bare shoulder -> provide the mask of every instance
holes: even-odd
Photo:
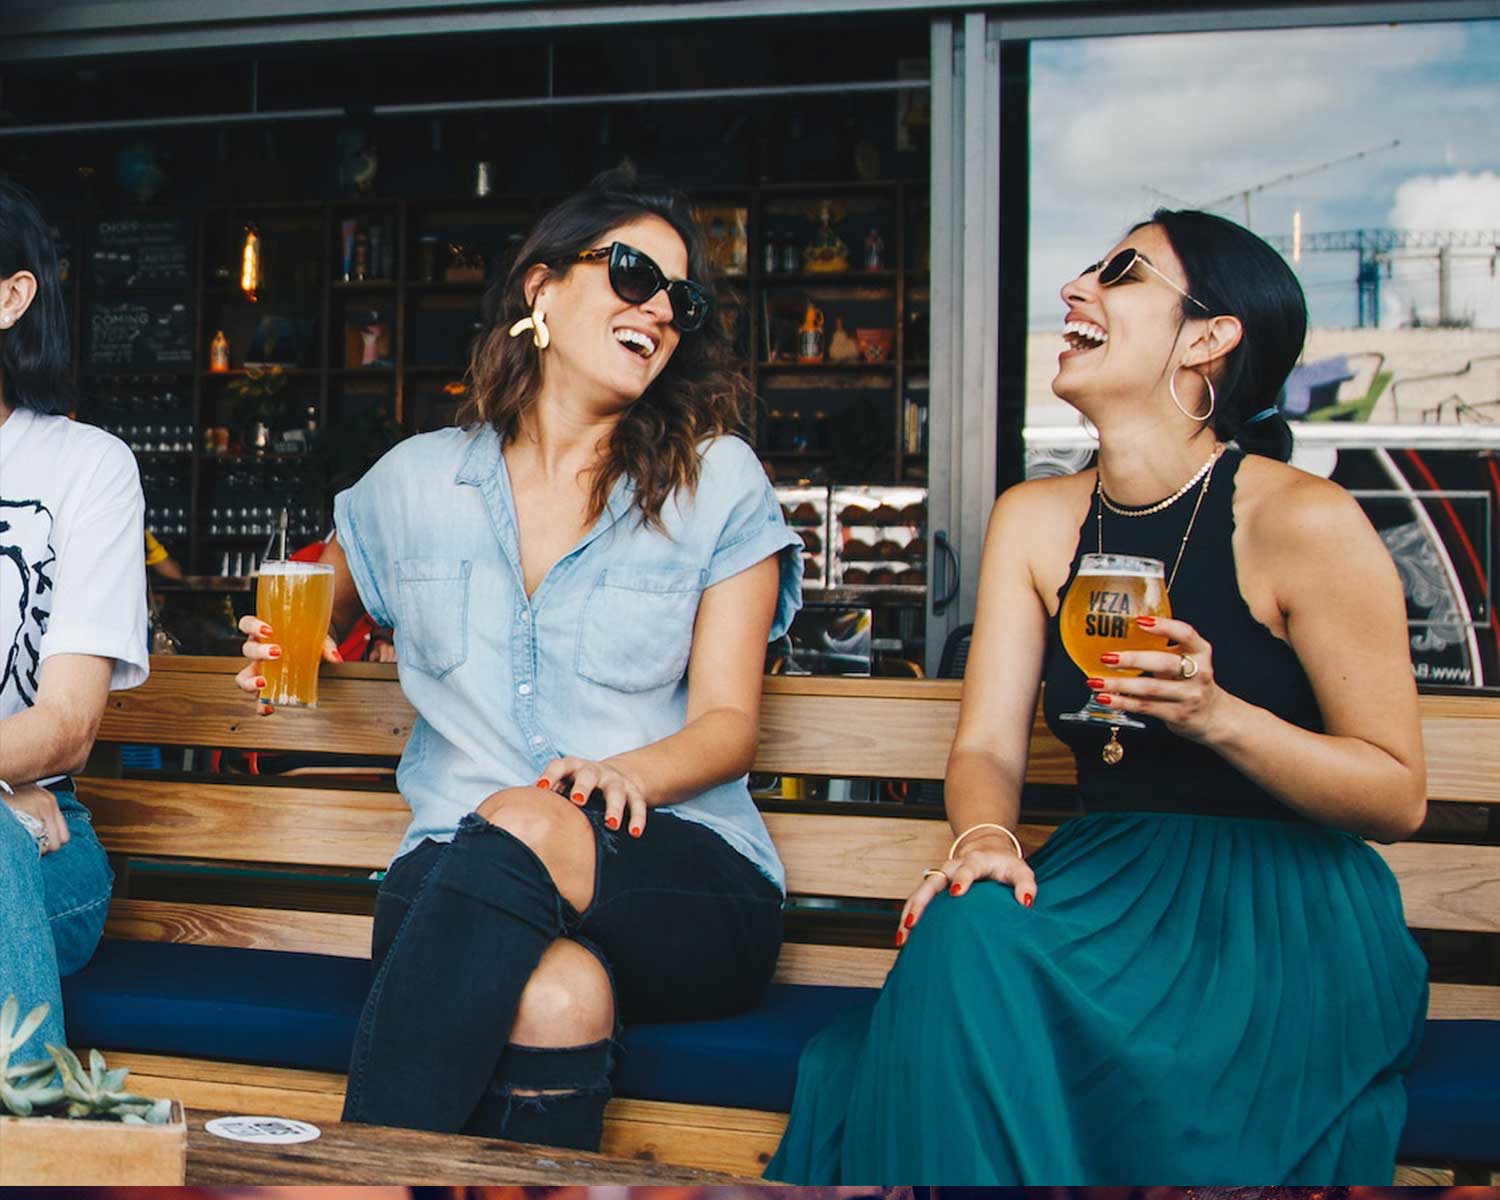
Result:
[[[991,516],[992,525],[999,521],[1008,530],[1025,530],[1045,538],[1059,526],[1071,526],[1076,529],[1095,486],[1096,472],[1090,469],[1077,474],[1026,481],[1008,488],[996,501]]]
[[[1253,545],[1274,551],[1278,556],[1309,554],[1341,560],[1353,551],[1364,552],[1372,538],[1378,544],[1378,537],[1355,499],[1340,485],[1264,456],[1250,455],[1242,462],[1236,481],[1235,520]]]

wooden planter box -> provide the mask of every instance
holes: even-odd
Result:
[[[174,1100],[170,1121],[163,1125],[125,1125],[110,1121],[0,1117],[0,1186],[89,1185],[128,1184],[181,1186],[185,1181],[187,1130],[181,1105]]]

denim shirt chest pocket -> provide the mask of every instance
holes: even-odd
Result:
[[[612,566],[602,571],[581,612],[576,661],[577,674],[590,681],[622,692],[642,692],[671,685],[681,679],[688,665],[697,610],[708,572],[700,569],[662,566]]]
[[[472,565],[468,559],[422,557],[396,560],[398,623],[395,630],[398,661],[439,679],[462,664],[467,657],[469,588]]]

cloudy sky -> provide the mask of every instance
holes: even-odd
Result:
[[[1053,41],[1033,43],[1031,326],[1045,328],[1061,320],[1057,287],[1158,205],[1187,201],[1200,206],[1267,181],[1365,150],[1370,154],[1251,195],[1250,224],[1264,236],[1291,234],[1294,211],[1301,210],[1303,233],[1375,227],[1430,229],[1500,228],[1500,20],[1428,24]],[[1355,256],[1351,253],[1304,254],[1299,270],[1315,327],[1356,324]],[[1414,306],[1425,321],[1437,317],[1436,257],[1399,260],[1382,288],[1382,324],[1404,324]],[[1453,260],[1454,306],[1484,327],[1500,327],[1500,284],[1489,257]],[[1245,201],[1237,194],[1215,210],[1244,223]]]

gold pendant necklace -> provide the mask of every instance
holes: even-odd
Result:
[[[1143,516],[1162,511],[1186,494],[1201,477],[1201,486],[1178,550],[1166,589],[1169,595],[1181,564],[1187,543],[1202,504],[1210,485],[1214,467],[1227,446],[1221,444],[1193,477],[1180,489],[1169,498],[1145,509],[1121,509],[1106,499],[1102,485],[1102,472],[1096,479],[1096,551],[1102,555],[1102,511],[1107,505],[1111,512],[1128,517]],[[1118,765],[1125,757],[1125,750],[1118,737],[1120,726],[1111,724],[1109,738],[1100,751],[1102,760],[1108,766]]]

